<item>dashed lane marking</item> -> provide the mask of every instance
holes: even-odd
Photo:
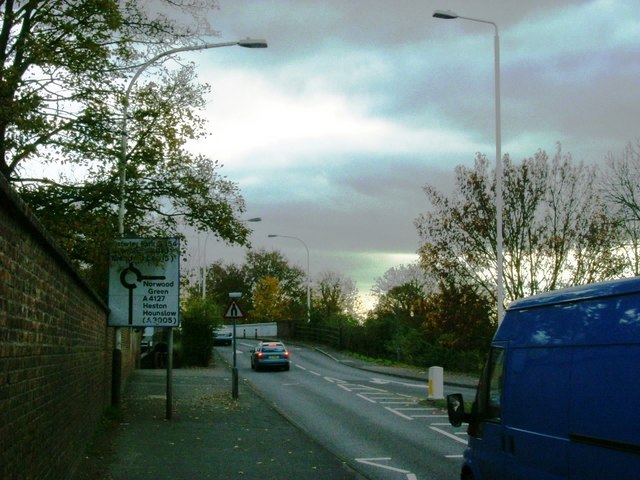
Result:
[[[379,462],[386,462],[391,460],[391,457],[379,457],[375,458],[356,458],[355,460],[360,463],[395,472],[400,473],[406,474],[410,474],[411,472],[407,470],[395,467],[393,467]]]
[[[452,434],[441,429],[433,426],[430,426],[429,428],[458,442],[462,443],[466,445],[468,444],[467,440],[462,439],[453,434]]]
[[[386,390],[361,384],[353,384],[339,378],[324,376],[325,381],[335,384],[342,389],[355,395],[373,404],[380,404],[383,408],[400,417],[411,421],[418,419],[430,419],[434,420],[448,418],[447,415],[433,413],[438,409],[433,408],[417,407],[418,398],[403,394],[395,394]],[[467,440],[459,437],[466,436],[466,432],[459,431],[452,433],[437,427],[447,427],[448,423],[433,422],[428,426],[431,430],[467,446]],[[392,460],[385,458],[356,459],[358,462],[406,474],[408,480],[416,480],[416,476],[411,472],[386,465],[382,465],[377,462]],[[318,373],[300,366],[296,366],[316,376],[323,376]],[[463,455],[456,454],[454,455],[444,455],[445,458],[461,458]],[[391,383],[376,379],[378,384]],[[393,407],[385,405],[397,405],[405,405],[403,406]]]

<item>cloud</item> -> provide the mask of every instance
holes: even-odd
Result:
[[[584,61],[612,50],[636,49],[640,42],[640,24],[636,16],[637,2],[625,1],[598,0],[570,5],[559,5],[554,9],[539,12],[535,15],[525,19],[508,30],[508,35],[512,40],[514,59],[532,61],[548,61],[554,58],[581,57]],[[532,48],[534,44],[545,48]]]
[[[367,103],[366,98],[350,97],[336,90],[308,90],[292,93],[265,78],[254,79],[247,71],[227,71],[222,75],[212,75],[220,78],[216,83],[206,114],[212,126],[210,138],[193,145],[196,149],[226,163],[233,163],[236,168],[241,165],[254,171],[274,171],[296,169],[303,170],[325,166],[330,158],[332,167],[348,162],[353,166],[353,155],[363,159],[368,155],[394,157],[412,155],[417,151],[423,152],[426,158],[472,151],[476,145],[466,134],[440,127],[399,122],[394,119],[376,115]]]
[[[393,265],[394,254],[415,255],[419,240],[412,220],[430,207],[421,189],[427,182],[445,192],[452,187],[454,167],[459,164],[472,165],[476,151],[493,160],[495,145],[494,42],[492,26],[466,21],[444,21],[430,18],[435,4],[421,0],[367,0],[365,9],[360,2],[300,0],[221,0],[213,22],[227,40],[249,36],[267,38],[268,50],[216,49],[215,54],[197,53],[199,76],[213,84],[206,114],[210,120],[211,138],[193,147],[224,164],[223,173],[240,185],[251,216],[263,216],[263,224],[256,225],[255,246],[282,249],[292,260],[302,258],[294,245],[282,245],[266,239],[267,232],[303,237],[312,250],[312,270],[338,270],[355,279],[362,290]],[[501,54],[502,151],[518,161],[542,149],[553,151],[558,140],[577,159],[598,164],[609,150],[617,151],[638,136],[640,18],[635,0],[543,0],[514,2],[510,0],[456,0],[450,7],[465,16],[493,20],[499,25]]]

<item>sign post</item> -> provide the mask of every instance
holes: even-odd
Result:
[[[109,273],[109,302],[110,312],[108,326],[117,328],[124,327],[132,328],[161,327],[168,328],[167,375],[167,386],[166,395],[167,401],[166,418],[171,419],[172,407],[173,328],[180,326],[179,315],[180,273],[179,265],[180,243],[178,238],[130,238],[116,240],[111,253]]]
[[[242,292],[230,292],[229,296],[231,300],[225,312],[224,319],[233,319],[233,355],[232,378],[232,398],[237,399],[238,397],[238,375],[236,357],[236,319],[245,317],[239,305],[236,300],[242,296]]]

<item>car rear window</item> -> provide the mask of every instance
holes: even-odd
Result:
[[[264,345],[262,350],[266,352],[280,352],[285,350],[284,346],[280,345],[266,345],[265,347]]]

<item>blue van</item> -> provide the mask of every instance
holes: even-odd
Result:
[[[455,426],[468,422],[469,445],[464,455],[461,480],[542,480],[561,479],[584,480],[636,480],[640,478],[640,277],[557,290],[516,301],[509,306],[492,342],[490,355],[479,383],[471,412],[465,412],[461,394],[446,397],[450,422]]]

